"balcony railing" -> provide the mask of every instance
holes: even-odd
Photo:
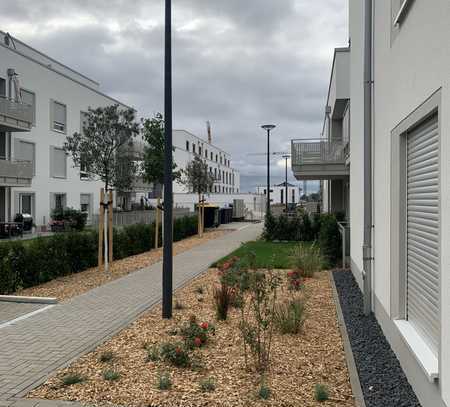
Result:
[[[0,131],[28,131],[31,129],[33,121],[33,111],[32,106],[8,98],[4,96],[0,96]]]
[[[299,139],[295,140],[292,140],[292,165],[296,166],[316,164],[338,164],[345,163],[346,153],[345,151],[347,143],[342,141],[331,141],[323,139],[312,139],[308,140],[304,139]]]
[[[33,163],[28,161],[15,161],[4,159],[0,159],[0,186],[30,186],[33,176]]]

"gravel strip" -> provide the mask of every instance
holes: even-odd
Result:
[[[373,313],[368,317],[364,316],[363,309],[363,298],[358,286],[351,272],[347,271],[335,271],[333,274],[341,305],[362,388],[367,407],[417,407],[421,406],[402,369],[399,362],[386,339]]]

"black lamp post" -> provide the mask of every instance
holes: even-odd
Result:
[[[261,128],[267,131],[267,201],[266,216],[270,214],[270,133],[276,126],[272,124],[268,124],[266,125],[262,125]]]
[[[163,318],[170,319],[172,316],[172,296],[173,274],[173,231],[172,226],[173,206],[172,167],[172,153],[173,149],[172,142],[172,55],[171,32],[171,0],[165,0],[165,47],[164,106],[165,112],[164,116],[165,124],[165,149],[164,172],[164,237],[163,252],[162,299],[162,314]]]

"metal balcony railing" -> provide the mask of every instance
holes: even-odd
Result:
[[[0,186],[14,186],[29,185],[33,177],[33,163],[28,161],[23,161],[4,159],[0,159]]]
[[[4,117],[0,122],[0,124],[9,124],[18,126],[18,127],[31,129],[32,124],[33,120],[33,113],[32,106],[27,104],[15,101],[4,96],[0,96],[0,115]]]
[[[292,141],[292,165],[296,166],[316,164],[338,164],[345,163],[346,151],[345,151],[347,142],[341,141],[331,141],[324,139],[297,139]]]

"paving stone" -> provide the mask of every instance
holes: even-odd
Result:
[[[94,348],[128,325],[161,299],[162,273],[162,263],[157,263],[73,298],[11,325],[0,328],[0,383],[4,382],[7,388],[0,388],[0,399],[7,400],[13,396],[22,397],[33,388],[44,382],[49,374]],[[240,246],[242,242],[257,238],[263,229],[261,224],[244,224],[241,229],[195,247],[174,257],[174,275],[173,282],[174,288],[179,287],[205,270],[214,262]],[[36,405],[18,404],[14,407],[47,407],[42,400]]]

